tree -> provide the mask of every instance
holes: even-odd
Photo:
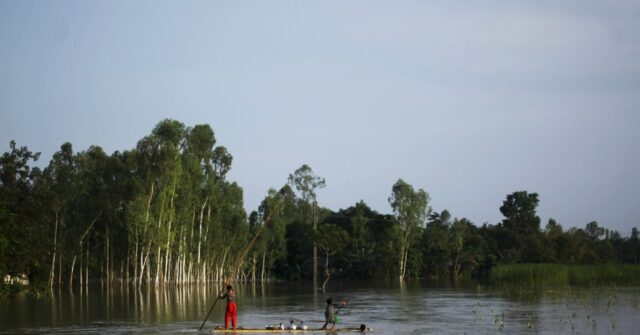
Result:
[[[311,205],[312,209],[311,217],[312,219],[313,232],[317,232],[317,215],[316,213],[317,209],[316,190],[319,189],[324,188],[326,184],[324,178],[314,175],[312,170],[308,165],[304,164],[293,173],[289,175],[289,183],[301,194],[302,200],[306,203]],[[315,241],[313,243],[313,279],[314,287],[317,287],[317,245]]]
[[[443,210],[441,213],[433,212],[429,215],[426,229],[424,230],[421,242],[421,248],[423,263],[423,271],[427,276],[438,277],[444,276],[448,274],[450,270],[448,267],[450,261],[449,252],[449,228],[451,224],[449,221],[451,216],[447,210]]]
[[[218,146],[213,152],[213,165],[216,172],[219,178],[224,179],[229,170],[230,170],[233,159],[232,154],[228,153],[226,148],[222,146]]]
[[[540,219],[536,213],[536,209],[539,203],[538,194],[525,191],[519,191],[508,195],[500,209],[501,212],[505,217],[502,222],[502,226],[507,230],[507,235],[514,240],[509,249],[501,251],[514,255],[516,262],[530,262],[535,263],[544,261],[542,235],[540,229]]]
[[[451,274],[454,279],[460,277],[462,273],[469,273],[474,271],[484,262],[485,248],[485,242],[478,233],[478,229],[466,218],[459,219],[455,218],[449,229],[449,237],[451,261]]]
[[[330,278],[329,263],[329,256],[335,255],[338,252],[348,243],[348,235],[346,231],[334,224],[321,224],[316,234],[315,240],[319,248],[325,255],[325,279],[321,288],[325,290],[327,284]]]
[[[392,193],[388,200],[394,212],[394,215],[399,225],[401,235],[400,242],[399,278],[401,281],[405,279],[409,251],[417,238],[419,231],[424,226],[426,218],[430,209],[428,205],[430,199],[428,194],[423,190],[414,191],[413,187],[400,179],[392,186]]]
[[[605,230],[603,227],[599,227],[597,222],[596,221],[592,221],[585,226],[585,231],[588,237],[594,242],[598,240],[605,235]]]
[[[632,230],[631,235],[627,243],[628,245],[628,250],[627,254],[629,255],[629,261],[634,264],[637,264],[638,260],[639,257],[640,259],[640,240],[637,227],[633,227]]]
[[[36,192],[39,185],[42,181],[40,170],[36,168],[32,169],[29,164],[38,160],[40,154],[31,152],[27,147],[18,147],[14,141],[10,141],[10,152],[4,153],[0,158],[0,279],[6,274],[14,275],[25,274],[31,279],[40,274],[47,248],[46,224],[42,218],[41,203]]]

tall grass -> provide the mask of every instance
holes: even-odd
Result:
[[[538,286],[589,285],[640,285],[640,265],[618,264],[586,265],[531,264],[513,264],[511,265],[498,265],[491,270],[490,281],[493,284],[518,284]]]

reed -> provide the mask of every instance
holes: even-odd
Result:
[[[640,265],[620,264],[582,265],[538,264],[510,264],[508,265],[498,265],[491,270],[490,281],[493,284],[516,284],[540,286],[593,285],[640,285]]]

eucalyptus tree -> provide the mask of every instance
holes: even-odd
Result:
[[[394,216],[398,223],[400,232],[399,249],[399,260],[398,275],[400,280],[403,281],[405,277],[407,269],[407,264],[409,252],[420,234],[420,231],[424,226],[427,216],[430,211],[429,203],[430,199],[429,195],[422,189],[415,191],[411,185],[400,179],[393,185],[391,195],[388,200],[394,212]]]
[[[264,230],[258,242],[254,248],[254,272],[256,271],[255,266],[260,263],[260,272],[259,281],[266,281],[270,280],[271,271],[275,265],[279,263],[281,267],[286,263],[287,250],[286,227],[290,220],[294,218],[296,213],[295,204],[295,195],[289,185],[285,185],[277,192],[273,188],[268,191],[268,194],[262,202],[257,212],[253,212],[253,217],[249,221],[253,228],[252,235],[258,234],[260,229]],[[257,278],[254,273],[254,280]],[[259,258],[259,262],[255,260]]]
[[[76,227],[70,223],[74,216],[69,213],[73,205],[77,187],[77,162],[73,154],[72,144],[67,142],[61,145],[60,150],[54,153],[53,157],[49,164],[43,171],[43,176],[46,180],[51,195],[49,205],[50,209],[53,213],[54,238],[53,245],[53,256],[50,277],[51,286],[55,280],[56,256],[57,254],[57,279],[58,285],[61,285],[63,280],[63,269],[67,270],[68,266],[63,267],[63,260],[70,256],[76,244],[73,237],[74,233],[72,229]]]
[[[152,182],[157,185],[157,197],[152,209],[157,223],[153,225],[155,232],[156,239],[150,242],[149,249],[154,248],[156,260],[155,265],[155,284],[165,282],[168,274],[169,259],[171,252],[172,241],[175,237],[173,228],[177,213],[176,203],[178,187],[183,171],[180,159],[180,151],[184,138],[185,125],[175,120],[162,120],[152,131],[152,141],[154,145],[151,160],[154,173]]]
[[[312,225],[314,234],[317,230],[317,224],[318,220],[317,213],[317,205],[316,190],[326,187],[325,179],[314,174],[311,168],[308,165],[304,164],[293,173],[289,175],[289,184],[297,190],[300,194],[302,199],[305,203],[310,204],[312,209],[311,216]],[[312,272],[314,287],[317,287],[317,245],[315,241],[313,243],[313,268]]]
[[[226,175],[231,168],[232,163],[233,159],[232,155],[230,154],[224,146],[219,146],[214,149],[212,156],[213,165],[217,175],[221,178],[224,179]]]
[[[88,282],[89,265],[92,255],[99,255],[95,260],[105,280],[109,283],[114,279],[114,250],[120,249],[119,235],[114,223],[114,213],[117,209],[117,205],[112,204],[113,199],[109,196],[110,190],[109,182],[113,179],[111,172],[108,168],[109,158],[99,146],[91,146],[88,150],[80,152],[75,155],[76,169],[76,181],[73,199],[73,206],[74,216],[68,220],[75,226],[67,231],[73,234],[69,251],[72,258],[69,285],[73,284],[76,261],[79,261],[79,280],[80,284]]]
[[[179,222],[180,226],[177,240],[176,261],[174,265],[175,280],[179,282],[204,281],[206,274],[206,262],[203,256],[203,243],[205,246],[208,237],[206,233],[209,228],[209,215],[215,196],[211,193],[216,191],[216,176],[211,164],[214,146],[216,141],[214,132],[209,125],[197,125],[192,128],[186,128],[182,154],[183,175],[181,175],[179,205],[181,209]]]

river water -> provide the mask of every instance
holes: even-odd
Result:
[[[261,327],[294,319],[303,320],[314,328],[322,325],[326,297],[332,297],[335,302],[348,298],[348,304],[341,310],[339,327],[357,327],[363,323],[374,329],[375,334],[640,334],[640,288],[573,288],[551,289],[489,288],[473,283],[458,285],[413,282],[403,285],[393,283],[331,282],[327,292],[314,291],[308,283],[271,283],[267,285],[245,285],[237,287],[239,325],[246,327]],[[98,286],[85,290],[55,289],[52,294],[39,298],[24,297],[0,300],[0,334],[31,333],[76,334],[207,334],[214,326],[224,324],[224,303],[218,303],[202,331],[198,329],[216,298],[217,287],[186,286],[161,289],[117,285],[110,288]]]

